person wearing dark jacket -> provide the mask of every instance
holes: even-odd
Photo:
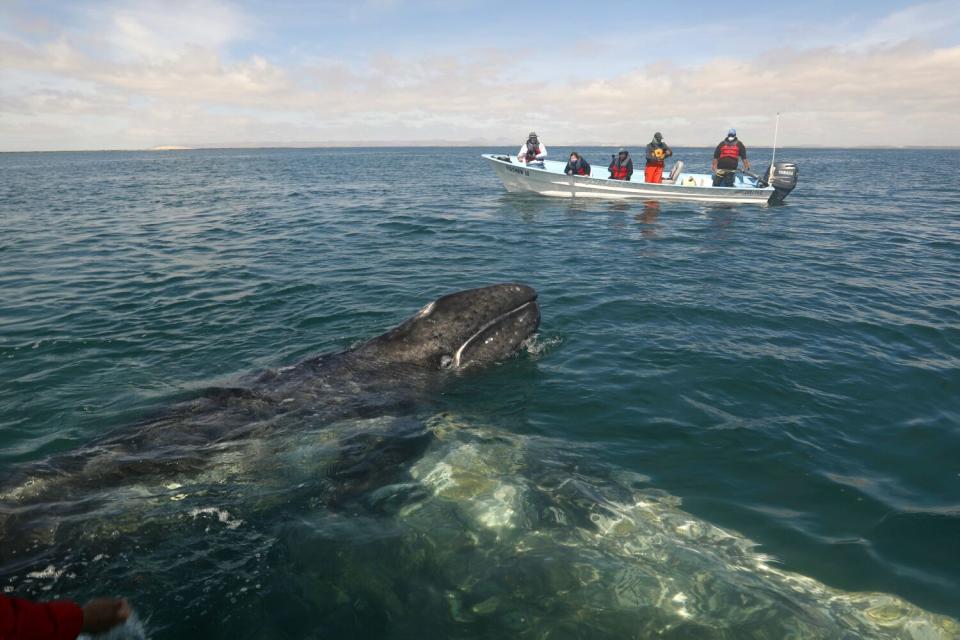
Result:
[[[570,155],[568,162],[565,168],[565,173],[568,175],[572,175],[589,176],[591,171],[591,166],[578,152],[574,151]]]
[[[737,131],[731,127],[726,138],[718,144],[715,150],[712,163],[713,179],[713,186],[719,186],[730,187],[734,186],[735,175],[741,158],[745,170],[750,171],[750,164],[747,159],[745,146],[737,137]]]
[[[673,155],[672,149],[667,144],[662,141],[662,133],[656,132],[652,140],[646,147],[645,183],[660,183],[666,158]]]
[[[633,164],[628,151],[624,148],[620,148],[618,155],[612,160],[608,168],[610,175],[610,179],[630,181],[633,171]]]
[[[104,632],[125,622],[130,615],[131,610],[126,600],[121,598],[102,598],[89,601],[82,607],[75,602],[64,600],[41,603],[19,598],[0,595],[0,640],[73,640],[82,633],[96,634]]]

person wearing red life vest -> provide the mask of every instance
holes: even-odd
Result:
[[[97,634],[107,631],[125,622],[130,615],[131,610],[126,600],[121,598],[102,598],[89,601],[83,607],[72,601],[35,602],[24,599],[0,595],[0,640],[73,640],[82,633]]]
[[[517,155],[518,161],[523,164],[533,165],[535,166],[544,167],[544,159],[547,155],[546,147],[538,139],[536,132],[530,132],[527,140],[520,148]]]
[[[574,151],[571,154],[565,169],[565,174],[572,175],[589,176],[591,171],[591,166],[578,152]]]
[[[660,183],[662,180],[662,175],[666,158],[673,155],[672,149],[667,144],[662,141],[663,136],[660,132],[656,132],[651,142],[647,145],[645,155],[646,162],[645,171],[645,182],[650,183]]]
[[[622,180],[629,181],[633,172],[633,164],[628,151],[624,148],[620,148],[618,155],[613,158],[608,168],[610,175],[610,179],[617,180]]]
[[[737,137],[736,129],[730,128],[727,136],[715,149],[712,165],[713,177],[713,186],[733,187],[736,171],[741,159],[745,170],[750,171],[750,164],[746,156],[746,150],[744,145]]]

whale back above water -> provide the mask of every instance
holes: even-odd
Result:
[[[113,487],[199,474],[227,450],[242,451],[252,442],[267,441],[285,433],[314,429],[338,418],[410,413],[447,379],[446,370],[460,370],[499,362],[516,353],[538,328],[540,318],[536,291],[524,284],[506,283],[462,291],[441,297],[395,328],[350,350],[313,357],[295,365],[261,373],[248,387],[212,388],[143,422],[116,430],[83,448],[15,469],[0,481],[0,564],[24,547],[51,546],[58,541],[57,529],[64,520],[77,521],[103,503],[93,497]]]
[[[515,352],[537,328],[540,318],[536,292],[530,287],[520,284],[504,284],[463,291],[444,296],[426,306],[415,315],[397,327],[357,348],[354,355],[396,363],[407,363],[434,369],[461,368],[500,361]]]

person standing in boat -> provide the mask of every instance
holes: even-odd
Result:
[[[662,141],[663,136],[660,132],[656,132],[651,142],[647,145],[645,156],[646,160],[645,173],[645,182],[659,184],[662,180],[662,174],[666,158],[673,155],[672,149],[667,144]]]
[[[578,152],[574,151],[571,154],[565,169],[565,173],[568,175],[572,175],[589,176],[591,171],[591,166]]]
[[[517,154],[518,159],[521,163],[535,166],[544,167],[544,159],[547,155],[546,147],[538,140],[538,135],[534,132],[530,132],[527,140],[521,147]]]
[[[713,179],[713,186],[721,186],[730,187],[734,186],[735,175],[740,161],[742,158],[744,170],[750,171],[750,164],[747,158],[745,146],[737,137],[736,129],[730,128],[726,138],[718,144],[715,150],[712,163]]]
[[[630,181],[633,171],[633,163],[628,151],[624,148],[620,148],[619,153],[612,160],[608,168],[610,175],[610,179],[617,180],[621,180]]]

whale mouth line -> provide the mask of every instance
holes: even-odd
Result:
[[[462,355],[466,348],[489,328],[506,319],[513,315],[518,314],[536,303],[535,299],[528,301],[517,307],[500,315],[483,325],[461,345],[454,354],[452,360],[452,367],[460,367]]]

